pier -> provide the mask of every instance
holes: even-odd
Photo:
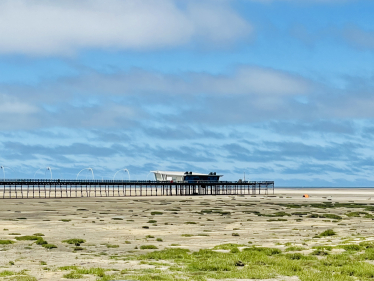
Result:
[[[233,182],[229,181],[209,182],[192,182],[148,181],[101,180],[71,180],[49,179],[6,179],[0,181],[0,199],[29,198],[67,198],[90,197],[119,197],[142,196],[179,196],[202,195],[250,195],[274,193],[274,181],[245,181]]]

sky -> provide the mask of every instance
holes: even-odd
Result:
[[[0,178],[47,178],[76,179],[92,179],[91,168],[96,179],[113,179],[115,172],[117,179],[152,180],[151,170],[214,172],[225,175],[221,180],[275,180],[275,186],[317,186],[374,187],[374,16],[374,0],[75,0],[1,0],[0,5],[0,166]]]

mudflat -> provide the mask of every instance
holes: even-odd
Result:
[[[370,274],[343,270],[354,262],[366,272],[374,272],[374,254],[370,256],[374,243],[373,225],[374,213],[374,189],[316,189],[276,189],[274,194],[224,196],[116,197],[112,198],[102,197],[55,199],[0,199],[0,280],[126,280],[291,280],[337,280],[370,280]],[[335,256],[335,260],[346,255],[347,265],[342,261],[340,267],[332,263],[325,262]],[[290,263],[295,267],[282,270],[280,264]],[[337,279],[336,271],[344,279]]]

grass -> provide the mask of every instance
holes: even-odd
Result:
[[[215,250],[220,250],[218,249],[225,250],[230,250],[234,248],[243,247],[247,246],[244,244],[227,243],[225,244],[218,245],[212,248]]]
[[[319,237],[324,237],[337,235],[337,234],[334,230],[330,229],[329,229],[325,231],[320,234],[319,233]]]
[[[278,217],[291,216],[291,214],[281,211],[282,212],[277,212],[273,214],[257,214],[258,216],[273,217]]]
[[[332,214],[312,214],[306,217],[311,218],[327,218],[337,220],[342,220],[342,217],[338,215]]]
[[[15,237],[16,240],[21,241],[25,241],[40,240],[41,238],[42,237],[33,235],[31,236],[21,236]]]
[[[154,211],[150,213],[152,214],[150,215],[162,215],[163,213],[164,212]]]
[[[326,255],[320,253],[318,259],[315,254],[309,255],[304,255],[300,253],[288,253],[284,254],[281,250],[275,248],[259,247],[250,247],[239,251],[237,246],[243,246],[242,244],[228,244],[216,245],[215,249],[226,249],[231,251],[229,253],[215,252],[214,250],[204,249],[195,252],[191,252],[187,249],[171,248],[158,251],[154,251],[134,258],[145,262],[155,260],[168,261],[173,262],[174,265],[170,267],[168,271],[149,270],[148,272],[143,271],[132,274],[127,274],[122,279],[153,280],[181,280],[185,279],[192,280],[221,279],[269,279],[284,276],[296,276],[302,281],[312,281],[316,280],[327,281],[338,281],[371,280],[374,276],[374,265],[364,263],[360,260],[370,257],[368,253],[365,257],[361,255],[352,256],[344,254]],[[372,257],[374,260],[374,250],[368,247],[367,251],[373,253]]]
[[[306,212],[295,212],[291,213],[291,215],[295,215],[302,216],[307,215],[310,213]]]
[[[289,234],[296,237],[286,240],[276,229],[281,229],[280,224],[269,224],[269,228],[279,237],[272,237],[273,241],[279,243],[272,248],[241,244],[240,237],[231,237],[231,232],[226,233],[225,240],[229,242],[237,242],[218,245],[212,249],[206,249],[195,251],[173,247],[160,250],[149,245],[137,246],[141,249],[148,249],[143,251],[117,251],[112,257],[119,260],[137,260],[143,264],[153,265],[157,268],[148,268],[117,271],[108,271],[101,269],[69,268],[63,273],[68,279],[81,278],[100,281],[117,280],[188,280],[203,281],[209,280],[272,279],[285,280],[289,275],[300,281],[346,281],[361,280],[366,281],[374,279],[374,265],[369,263],[374,262],[374,241],[362,241],[358,235],[364,235],[365,231],[359,232],[360,228],[352,232],[356,235],[342,238],[339,246],[330,246],[338,239],[330,239],[338,234],[332,228],[322,232],[325,228],[321,230],[322,225],[332,226],[334,224],[326,224],[321,220],[309,220],[313,227],[303,234],[304,227],[300,226]],[[212,225],[208,219],[215,217],[216,221],[220,221],[219,215],[228,211],[234,212],[232,220],[237,216],[242,224],[240,233],[244,241],[253,240],[258,245],[260,240],[245,231],[250,223],[246,222],[248,215],[237,215],[242,211],[233,206],[233,211],[225,205],[225,211],[213,209],[210,214],[206,213],[202,217],[206,226]],[[329,203],[314,204],[313,208],[324,209],[329,214],[320,214],[318,209],[312,212],[289,212],[291,216],[303,216],[302,220],[307,221],[307,215],[317,215],[318,219],[322,218],[340,220],[332,209],[337,207],[335,203]],[[374,206],[349,204],[350,208],[360,208],[358,216],[355,209],[347,213],[339,209],[339,216],[344,218],[344,222],[353,223],[351,227],[356,227],[354,218],[364,218],[369,214],[367,208]],[[291,217],[280,212],[278,208],[271,208],[275,213],[270,214],[269,221],[283,221],[287,219],[294,222],[297,217]],[[47,245],[41,238],[40,233],[35,233],[38,239],[30,239],[34,249],[39,242],[41,246]],[[97,253],[91,253],[87,247],[87,253],[76,254],[79,260]],[[141,237],[154,238],[154,241],[162,242],[162,238],[156,238],[145,231]],[[311,239],[310,233],[316,234],[327,239],[315,240]],[[6,280],[12,277],[29,278],[21,275],[10,275]],[[195,214],[197,210],[191,206],[190,214]],[[187,237],[201,235],[196,233],[183,235]],[[296,204],[302,208],[311,204]],[[370,237],[370,229],[366,228],[368,232],[365,237]],[[292,239],[293,243],[284,243]],[[169,246],[180,246],[178,243]],[[261,218],[264,223],[267,218]],[[16,265],[12,269],[19,265],[16,259]],[[276,213],[280,217],[273,217]],[[329,245],[315,245],[325,243]],[[158,247],[162,243],[155,243]],[[184,220],[177,222],[183,224]],[[144,217],[144,222],[149,219]],[[203,228],[198,232],[204,232]],[[339,234],[345,234],[343,230]],[[253,218],[256,214],[249,216]],[[302,241],[306,242],[301,246]],[[111,244],[102,244],[106,246]]]
[[[14,244],[15,242],[11,240],[0,240],[0,245],[5,245]]]
[[[347,244],[345,245],[338,245],[337,248],[340,248],[345,250],[346,251],[359,251],[363,249],[363,247],[359,245],[355,244]]]
[[[142,245],[141,244],[140,249],[144,249],[142,250],[147,249],[157,249],[159,248],[154,245]]]
[[[64,240],[62,241],[63,243],[74,244],[81,244],[86,242],[86,240],[77,238],[73,238],[73,239]]]
[[[306,248],[299,246],[292,246],[285,249],[286,252],[293,251],[301,251],[306,250]]]
[[[329,252],[322,250],[314,250],[311,254],[311,255],[324,256],[329,255]]]
[[[35,244],[39,245],[47,249],[50,249],[57,248],[57,246],[53,244],[50,244],[46,241],[40,236],[33,235],[31,236],[20,236],[15,238],[16,240],[23,241],[35,241]]]
[[[311,248],[318,250],[325,250],[330,251],[334,248],[332,246],[328,246],[322,245],[324,246],[314,246]]]
[[[348,217],[361,217],[362,214],[364,218],[366,218],[373,219],[374,217],[374,216],[366,212],[360,211],[356,211],[358,212],[349,212],[345,214]]]
[[[49,243],[40,237],[40,239],[36,240],[35,244],[36,243],[38,245],[42,245],[42,246],[47,244]]]
[[[62,219],[59,221],[66,222],[70,222],[72,220],[70,219]]]
[[[369,280],[373,278],[374,266],[363,262],[369,260],[374,260],[374,242],[365,241],[355,245],[352,241],[347,244],[334,247],[327,245],[314,246],[312,254],[291,253],[308,249],[303,247],[289,244],[284,253],[278,248],[256,247],[247,247],[243,244],[230,243],[218,245],[211,250],[201,250],[193,253],[185,249],[173,248],[146,252],[148,253],[130,258],[140,260],[146,264],[161,259],[166,266],[170,263],[169,268],[165,270],[152,269],[103,273],[98,278],[103,281],[124,279],[147,280],[195,280],[220,279],[263,279],[280,278],[284,276],[295,276],[302,281],[323,280],[336,281]],[[322,237],[330,237],[337,234],[334,230],[328,229],[317,236]],[[343,249],[342,254],[331,250],[335,248]],[[82,273],[71,268],[73,276]],[[220,249],[229,250],[224,253],[214,251]],[[328,204],[322,204],[326,209]],[[142,245],[141,249],[148,245]],[[187,237],[193,236],[188,233]],[[240,247],[245,248],[240,251]],[[179,244],[171,244],[177,246]],[[243,264],[246,266],[238,266]]]
[[[70,279],[79,279],[83,278],[83,275],[81,274],[79,274],[75,272],[71,272],[67,274],[65,274],[64,273],[63,278]]]
[[[56,248],[58,247],[56,245],[47,243],[48,244],[44,244],[41,246],[47,249],[51,249]]]
[[[5,271],[0,272],[0,277],[3,277],[7,279],[5,280],[22,281],[36,281],[38,280],[34,277],[27,275],[25,270],[19,271],[21,272],[16,272],[7,270],[3,270]]]
[[[7,270],[0,272],[0,277],[4,277],[16,275],[18,273],[16,273],[12,271]]]

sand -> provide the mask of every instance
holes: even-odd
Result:
[[[161,249],[168,247],[180,247],[196,251],[203,248],[211,248],[219,244],[230,243],[248,244],[273,247],[284,249],[287,242],[297,245],[317,245],[322,242],[313,240],[314,236],[327,229],[333,229],[339,234],[329,240],[331,245],[337,244],[348,237],[359,236],[369,240],[373,237],[373,222],[371,218],[344,216],[347,212],[356,210],[347,208],[322,209],[311,207],[289,208],[284,204],[304,204],[328,202],[374,204],[374,189],[308,189],[276,189],[274,195],[216,196],[100,198],[38,199],[0,199],[0,239],[10,239],[17,242],[11,245],[0,245],[0,271],[5,270],[19,271],[27,269],[29,274],[40,280],[66,280],[61,277],[66,273],[58,267],[75,265],[87,268],[98,267],[118,270],[155,268],[153,265],[132,261],[109,258],[113,256],[124,256],[130,254],[141,254],[153,250],[139,250],[141,245],[154,245]],[[288,213],[303,212],[322,214],[327,213],[340,215],[344,218],[338,221],[331,219],[312,218],[296,215],[279,217],[288,221],[277,221],[278,217],[257,216],[256,212],[263,214],[272,214],[283,211]],[[48,243],[55,244],[58,248],[48,250],[30,241],[15,241],[15,237],[22,235],[31,235],[42,232]],[[84,250],[74,251],[75,246],[61,242],[72,238],[81,238],[87,241],[81,246]],[[84,276],[83,280],[96,280],[95,276]],[[303,194],[309,194],[310,198],[303,198]],[[293,277],[287,280],[299,280]],[[209,213],[211,209],[219,210]],[[232,236],[235,232],[240,236]],[[162,242],[155,239],[161,238]],[[150,234],[153,238],[147,238]]]

